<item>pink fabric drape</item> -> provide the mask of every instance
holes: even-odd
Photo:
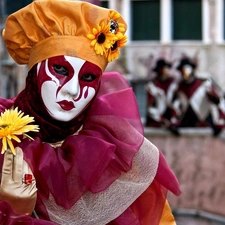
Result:
[[[126,172],[130,170],[132,166],[132,160],[134,156],[139,149],[143,141],[143,129],[136,100],[133,92],[123,77],[117,73],[105,73],[102,78],[100,89],[95,99],[89,107],[85,121],[82,128],[77,135],[71,135],[66,138],[61,146],[54,148],[48,143],[44,142],[38,137],[34,137],[34,141],[23,139],[21,143],[14,143],[23,149],[25,159],[30,166],[36,179],[38,191],[38,197],[36,211],[41,219],[49,220],[47,212],[42,202],[43,199],[48,199],[50,193],[52,194],[57,204],[67,209],[71,207],[87,190],[96,193],[104,190],[121,175],[122,172]],[[156,178],[151,186],[123,214],[110,224],[119,224],[123,225],[130,224],[129,221],[138,221],[133,224],[142,224],[140,221],[147,216],[152,215],[152,225],[156,224],[159,219],[165,202],[167,188],[175,194],[179,194],[179,185],[174,175],[166,163],[162,153],[160,156],[159,167]],[[8,100],[0,99],[0,109],[9,108],[13,105],[13,100]],[[6,215],[13,215],[13,211],[8,206]],[[146,204],[144,200],[147,195],[150,201]],[[2,165],[3,155],[0,155],[0,165]],[[27,217],[21,217],[24,221],[27,221]],[[5,205],[3,204],[0,209],[4,209]],[[32,220],[29,224],[36,224]]]

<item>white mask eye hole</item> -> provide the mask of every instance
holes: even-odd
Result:
[[[81,78],[81,80],[88,82],[90,82],[96,79],[98,77],[93,74],[88,73],[88,74],[83,75]]]
[[[69,73],[67,68],[61,65],[56,64],[52,66],[54,67],[53,68],[56,73],[64,76],[68,76]]]

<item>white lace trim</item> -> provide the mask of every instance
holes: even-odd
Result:
[[[48,200],[44,202],[48,212],[51,220],[61,225],[104,225],[116,218],[132,204],[147,188],[152,182],[156,174],[158,166],[159,157],[159,153],[157,148],[150,142],[145,138],[144,141],[140,149],[134,158],[133,163],[132,169],[127,173],[122,174],[116,181],[109,186],[109,188],[102,192],[95,194],[88,192],[82,196],[76,204],[72,206],[69,210],[67,210],[56,204],[52,195]]]

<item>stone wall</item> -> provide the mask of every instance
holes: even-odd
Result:
[[[223,133],[218,137],[213,137],[210,130],[187,129],[183,131],[182,135],[180,137],[176,137],[167,132],[154,130],[153,128],[145,131],[146,137],[164,153],[168,163],[169,164],[179,180],[182,193],[178,198],[170,193],[169,192],[168,197],[170,204],[173,209],[189,209],[202,210],[220,215],[225,217],[225,139]]]

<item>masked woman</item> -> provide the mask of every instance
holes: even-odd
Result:
[[[108,63],[118,57],[120,48],[124,46],[127,39],[125,35],[126,24],[120,14],[115,11],[102,8],[85,2],[73,1],[41,0],[34,2],[9,16],[2,35],[9,53],[18,64],[28,64],[29,71],[27,76],[25,89],[14,98],[9,100],[1,99],[2,120],[6,124],[1,126],[2,149],[5,153],[1,155],[2,173],[0,196],[0,222],[6,224],[16,224],[20,222],[24,224],[102,225],[109,224],[133,225],[142,224],[175,224],[166,196],[167,189],[177,195],[181,193],[175,176],[169,168],[162,153],[150,142],[143,137],[143,130],[135,97],[132,90],[122,76],[116,72],[103,73]],[[23,128],[17,126],[22,119]],[[31,119],[33,123],[28,124]]]

